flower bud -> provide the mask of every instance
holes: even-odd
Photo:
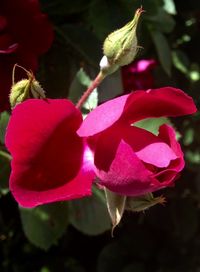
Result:
[[[9,97],[11,108],[13,108],[18,104],[30,98],[45,98],[45,93],[43,89],[40,85],[38,81],[35,79],[33,74],[27,71],[27,73],[28,79],[23,79],[12,85],[10,95]]]
[[[100,64],[100,69],[103,74],[107,76],[108,75],[114,73],[119,67],[118,65],[114,64],[111,65],[108,60],[108,58],[104,55],[101,60],[99,66]]]
[[[108,63],[112,67],[113,65],[118,67],[126,65],[132,62],[134,59],[137,53],[139,47],[138,47],[137,43],[136,30],[137,26],[140,16],[144,9],[140,8],[138,9],[137,9],[135,14],[133,20],[128,23],[123,27],[113,32],[105,39],[103,47],[104,54],[107,58]]]

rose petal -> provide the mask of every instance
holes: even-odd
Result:
[[[38,182],[35,178],[35,174],[34,170],[29,169],[27,173],[25,172],[21,166],[20,169],[17,165],[12,167],[13,169],[11,174],[10,181],[10,188],[13,195],[20,206],[28,208],[32,208],[42,204],[59,201],[64,201],[73,199],[80,198],[91,195],[91,190],[92,182],[94,178],[94,174],[91,170],[86,172],[82,168],[75,178],[64,184],[51,189],[51,188],[44,190],[39,191],[37,190],[32,190],[26,187],[25,184],[27,181],[31,183]]]
[[[127,100],[122,118],[127,121],[131,123],[147,118],[156,117],[165,117],[167,116],[172,117],[195,113],[197,110],[192,98],[179,89],[171,87],[165,87],[158,89],[151,89],[147,91],[137,91],[130,94]]]
[[[116,152],[115,157],[111,164],[108,172],[101,170],[97,169],[97,175],[100,179],[100,184],[117,193],[126,195],[131,196],[141,195],[148,192],[152,191],[152,184],[153,180],[151,178],[151,172],[147,170],[143,164],[140,160],[135,154],[130,146],[122,140],[118,146]]]
[[[161,171],[158,173],[152,176],[160,183],[160,188],[159,188],[156,190],[164,188],[171,186],[175,185],[174,184],[174,180],[175,181],[178,176],[179,178],[179,173],[176,171],[172,169],[166,169],[162,171]]]
[[[168,167],[171,161],[177,158],[176,154],[172,150],[169,145],[164,142],[157,136],[143,129],[132,126],[131,127],[127,127],[124,131],[124,139],[133,149],[138,158],[142,160],[143,162],[154,165],[154,166],[162,168],[164,167]]]
[[[91,182],[90,174],[87,181],[87,175],[81,172],[81,169],[83,161],[84,147],[83,139],[75,133],[82,120],[81,114],[70,101],[62,99],[52,100],[46,100],[30,99],[16,106],[12,114],[8,127],[6,135],[6,145],[13,158],[12,165],[12,173],[10,181],[10,188],[19,203],[28,207],[35,206],[42,202],[45,203],[66,199],[71,199],[81,195],[86,195],[90,192]],[[77,190],[77,182],[81,180],[81,175],[86,175],[83,180],[85,187],[80,186],[80,190]],[[26,191],[27,197],[23,196]],[[27,203],[28,199],[30,199],[30,204]]]
[[[123,113],[124,108],[128,95],[126,95],[119,97],[108,101],[108,102],[102,104],[88,114],[88,115],[77,132],[79,136],[91,136],[100,132],[113,125],[120,117]]]
[[[168,144],[176,155],[178,159],[176,160],[170,164],[169,168],[174,170],[178,172],[182,170],[183,169],[185,164],[184,159],[184,155],[181,149],[181,147],[177,140],[176,139],[176,134],[174,129],[168,125],[164,124],[159,129],[159,133],[158,137]]]
[[[135,91],[129,95],[125,95],[114,99],[107,102],[99,106],[88,115],[77,132],[81,136],[91,136],[100,132],[106,129],[111,126],[118,121],[125,123],[132,123],[143,119],[152,117],[171,116],[179,116],[189,114],[196,112],[196,108],[194,103],[191,97],[190,97],[180,90],[170,87],[167,87],[158,89],[146,91]]]

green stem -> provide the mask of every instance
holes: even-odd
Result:
[[[1,157],[8,159],[6,160],[11,161],[12,160],[12,156],[8,153],[4,151],[0,150],[0,156],[3,156]]]
[[[100,71],[99,73],[92,83],[84,93],[76,105],[77,108],[80,109],[81,109],[82,106],[86,101],[89,96],[94,90],[95,89],[96,89],[106,76],[105,74],[104,74]]]

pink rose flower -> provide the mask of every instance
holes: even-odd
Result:
[[[13,159],[11,164],[12,170],[10,180],[10,189],[17,202],[22,206],[27,207],[32,207],[51,202],[80,198],[91,194],[91,187],[94,176],[90,162],[89,154],[83,138],[79,137],[76,132],[82,121],[82,117],[81,113],[69,100],[61,99],[50,99],[46,100],[30,99],[14,107],[7,130],[6,137],[6,145],[11,154]]]
[[[175,137],[175,132],[173,128],[167,125],[162,125],[157,136],[141,128],[134,126],[135,122],[146,118],[166,116],[178,116],[195,113],[196,109],[193,100],[179,89],[167,87],[159,89],[144,91],[138,91],[111,100],[94,109],[83,122],[81,112],[67,99],[50,99],[46,100],[30,99],[16,106],[12,113],[6,133],[6,145],[12,156],[12,170],[10,180],[10,189],[18,203],[25,207],[32,207],[50,202],[68,200],[91,195],[91,188],[95,175],[99,178],[99,183],[114,192],[129,196],[136,196],[155,191],[172,185],[184,166],[184,159],[180,146]]]
[[[168,87],[158,89],[145,91],[136,91],[128,95],[122,96],[109,101],[99,106],[91,112],[83,122],[77,132],[80,137],[87,137],[87,141],[93,153],[95,169],[96,174],[99,179],[99,183],[112,191],[123,195],[132,196],[136,196],[155,191],[165,187],[172,186],[175,180],[179,175],[180,171],[184,168],[184,159],[180,146],[175,137],[175,132],[173,128],[167,125],[162,125],[157,136],[141,128],[135,127],[133,124],[138,121],[148,118],[166,116],[174,117],[194,113],[196,110],[193,100],[179,89]]]
[[[36,71],[38,64],[38,57],[47,51],[51,45],[53,38],[53,31],[46,15],[42,14],[40,10],[38,0],[3,0],[0,5],[0,81],[0,87],[1,91],[0,100],[0,112],[9,108],[8,97],[11,85],[12,71],[14,64],[17,63],[29,70]],[[18,72],[16,79],[18,80],[25,76]]]
[[[128,65],[121,68],[122,81],[124,90],[124,94],[128,93],[135,90],[146,90],[152,88],[154,88],[154,78],[152,74],[152,70],[154,69],[156,65],[156,61],[152,59],[145,59],[141,60],[135,61]]]

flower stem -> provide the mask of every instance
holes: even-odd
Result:
[[[98,75],[96,77],[92,82],[92,83],[84,93],[76,105],[76,106],[79,110],[85,102],[89,96],[94,90],[94,89],[98,87],[99,85],[103,80],[106,76],[105,74],[100,71]]]
[[[4,151],[0,150],[0,156],[4,157],[5,158],[9,161],[13,160],[12,159],[12,158],[10,154]]]

